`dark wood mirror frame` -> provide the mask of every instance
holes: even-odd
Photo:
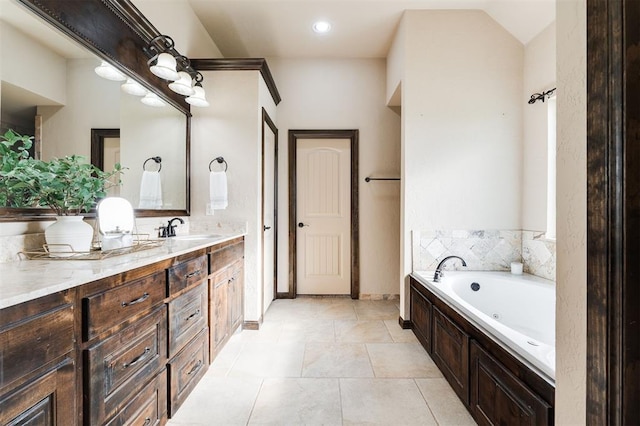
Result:
[[[186,118],[186,204],[185,210],[154,210],[140,209],[136,210],[136,217],[148,217],[189,215],[190,203],[190,107],[181,96],[171,91],[163,81],[151,73],[147,64],[148,58],[142,49],[148,47],[152,39],[161,34],[129,0],[17,0],[37,15],[92,52],[133,78],[184,114]],[[51,210],[43,208],[4,208],[0,209],[0,222],[9,222],[43,220],[50,220],[54,214]],[[95,215],[94,211],[85,216]]]

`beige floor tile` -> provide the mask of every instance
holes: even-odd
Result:
[[[331,320],[324,320],[311,319],[307,320],[297,320],[288,322],[283,325],[279,340],[280,341],[322,342],[335,342],[335,335],[334,322]]]
[[[415,379],[418,386],[439,424],[443,426],[458,426],[477,425],[453,390],[443,377],[438,379]]]
[[[395,301],[358,301],[354,305],[357,316],[359,320],[383,320],[398,319],[399,315],[399,311]]]
[[[168,423],[169,426],[185,426],[246,425],[259,392],[263,379],[249,378],[223,378],[206,376],[198,384],[194,390],[185,401],[176,414]]]
[[[402,329],[399,324],[397,319],[393,320],[385,320],[384,323],[394,342],[403,343],[419,342],[411,329]]]
[[[317,305],[312,314],[314,318],[328,320],[358,320],[353,304],[345,303],[322,303]]]
[[[442,377],[441,372],[419,343],[370,343],[366,345],[374,371],[376,377],[397,378],[423,378]]]
[[[307,343],[305,353],[302,374],[303,377],[374,377],[373,370],[364,344],[355,343]]]
[[[433,425],[437,424],[413,379],[340,379],[340,385],[344,425],[366,424],[397,425]]]
[[[259,330],[243,330],[240,334],[241,340],[246,341],[269,341],[276,342],[279,338],[283,327],[286,321],[274,320],[269,320],[271,321],[266,321],[261,324]]]
[[[390,335],[386,327],[382,321],[373,320],[361,321],[353,321],[339,320],[334,323],[336,334],[336,342],[360,342],[364,343],[375,342],[391,342],[392,340]]]
[[[230,377],[300,377],[305,345],[303,342],[281,342],[259,341],[251,341],[245,343],[240,352],[237,359],[227,374]]]
[[[280,299],[273,301],[271,305],[264,316],[264,324],[273,321],[280,321],[285,320],[289,321],[297,319],[309,318],[313,310],[316,309],[313,299],[307,299],[300,298],[296,299]]]
[[[209,368],[208,375],[213,376],[225,376],[232,367],[239,355],[244,345],[244,342],[240,334],[233,335],[213,361]]]
[[[261,388],[248,424],[267,424],[280,425],[284,424],[297,425],[342,425],[342,420],[340,395],[338,379],[320,379],[299,378],[295,379],[265,379]]]

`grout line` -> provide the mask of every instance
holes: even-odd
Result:
[[[340,402],[340,410],[341,420],[341,424],[344,425],[344,411],[342,395],[341,384],[342,379],[340,378],[337,379],[338,383],[338,387]]]
[[[249,416],[248,416],[246,425],[248,426],[251,420],[251,418],[253,414],[254,409],[260,394],[262,390],[264,384],[265,378],[262,378],[259,390],[258,391],[255,398],[250,411]]]
[[[422,391],[422,390],[418,384],[416,378],[413,378],[414,383],[423,399],[424,400],[426,405],[437,425],[439,425],[440,424],[426,397]],[[432,380],[434,379],[428,378],[424,379],[425,380]]]

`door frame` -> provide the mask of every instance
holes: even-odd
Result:
[[[358,172],[359,158],[358,154],[359,130],[289,130],[288,140],[289,162],[289,291],[277,293],[277,298],[295,298],[297,294],[297,172],[297,147],[299,139],[350,139],[351,159],[350,163],[351,171],[350,189],[351,201],[351,234],[351,274],[350,295],[352,299],[358,299],[360,290],[359,281],[359,201]]]
[[[640,130],[640,85],[637,81],[640,59],[636,53],[640,45],[640,32],[636,24],[640,18],[640,2],[628,0],[587,0],[587,186],[587,387],[586,416],[587,424],[606,424],[611,425],[636,424],[640,423],[640,383],[637,379],[637,368],[640,357],[640,288],[637,281],[640,276],[640,218],[637,213],[640,209],[640,145],[638,141]]]
[[[274,275],[273,279],[274,287],[274,298],[277,298],[277,294],[278,258],[277,254],[278,242],[278,151],[278,130],[275,124],[263,106],[262,111],[262,124],[261,128],[262,134],[262,182],[261,195],[262,199],[261,214],[262,231],[261,238],[261,245],[264,249],[264,217],[265,179],[265,131],[267,127],[274,133],[275,140],[274,147],[274,186],[273,190],[274,196],[274,218],[272,226],[274,238],[274,263],[273,267]],[[261,299],[261,316],[264,312],[264,293]],[[262,270],[264,274],[264,252],[262,258]],[[264,275],[263,277],[261,285],[264,286]]]

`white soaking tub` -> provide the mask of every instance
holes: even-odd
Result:
[[[447,271],[438,283],[433,283],[433,272],[414,272],[413,274],[422,284],[463,315],[499,344],[517,355],[536,372],[551,384],[555,383],[555,283],[551,281],[526,274],[522,275],[514,275],[508,272],[460,271]]]

